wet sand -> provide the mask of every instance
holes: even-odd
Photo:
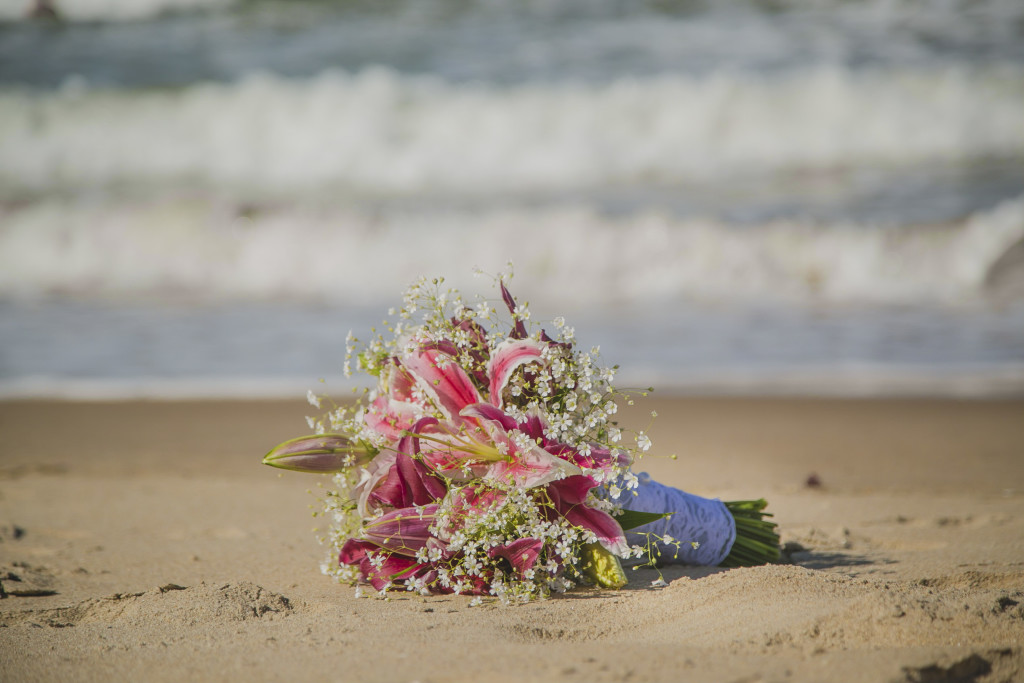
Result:
[[[651,431],[657,453],[642,464],[658,480],[724,499],[766,496],[787,544],[789,564],[743,569],[671,567],[664,570],[668,587],[652,588],[653,571],[638,571],[623,592],[580,591],[522,607],[469,606],[467,597],[393,595],[389,601],[359,598],[321,576],[310,508],[319,478],[262,468],[258,460],[273,443],[304,432],[304,402],[0,402],[0,586],[0,681],[208,680],[213,679],[377,681],[1024,681],[1024,401],[862,400],[659,398],[625,412],[624,421],[642,428],[651,409],[659,413]]]

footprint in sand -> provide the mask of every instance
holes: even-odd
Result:
[[[11,597],[32,597],[53,595],[57,593],[55,586],[56,582],[53,573],[45,567],[34,567],[22,562],[14,562],[14,563],[0,567],[0,598]]]
[[[211,621],[225,623],[268,618],[289,614],[293,609],[290,599],[249,582],[244,581],[232,584],[212,585],[204,583],[191,587],[169,583],[145,592],[120,593],[102,598],[88,599],[70,607],[0,614],[0,625],[23,623],[62,627],[91,623],[140,627],[153,623],[153,615],[159,614],[161,624],[171,624],[184,627]]]

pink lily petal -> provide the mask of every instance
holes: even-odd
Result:
[[[580,470],[577,466],[550,453],[532,440],[528,449],[522,451],[509,435],[509,430],[518,428],[516,422],[502,411],[486,404],[475,404],[464,409],[462,415],[478,418],[481,427],[496,446],[503,447],[508,459],[498,461],[489,466],[486,478],[493,480],[501,480],[527,488],[543,485],[566,476],[580,474]]]
[[[501,557],[509,561],[513,568],[521,578],[528,569],[533,567],[543,547],[543,542],[539,539],[529,537],[516,540],[510,543],[492,548],[488,553],[491,558]]]
[[[479,455],[464,450],[474,440],[466,431],[467,424],[459,418],[462,423],[457,425],[450,422],[441,422],[431,417],[424,417],[411,427],[408,434],[399,442],[398,449],[410,453],[415,453],[430,468],[450,478],[460,480],[466,478],[462,471],[468,465],[475,476],[481,476],[484,472],[477,463]]]
[[[545,431],[547,426],[537,410],[532,410],[527,414],[527,419],[519,423],[518,428],[535,441],[540,439],[546,447],[549,441],[545,435]]]
[[[548,488],[548,493],[557,509],[561,511],[571,506],[583,504],[587,495],[597,484],[593,478],[585,475],[578,475],[565,478],[551,484]]]
[[[500,408],[503,401],[502,394],[514,371],[520,366],[541,360],[542,352],[546,345],[535,340],[528,339],[513,339],[502,342],[494,351],[488,364],[488,374],[490,378],[489,391],[490,402]]]
[[[382,390],[396,400],[406,402],[416,402],[412,392],[415,385],[415,379],[396,357],[392,357],[382,376]]]
[[[620,525],[608,513],[583,505],[578,505],[567,510],[563,515],[567,521],[576,526],[588,529],[594,532],[599,542],[609,551],[619,556],[624,556],[629,548],[628,544]]]
[[[344,544],[339,554],[339,563],[348,565],[360,563],[367,555],[367,551],[375,550],[379,547],[367,541],[350,538]]]
[[[447,487],[435,474],[431,473],[423,463],[400,451],[396,460],[396,468],[406,494],[404,506],[415,505],[425,505],[443,498],[447,491]]]
[[[398,445],[398,450],[411,455],[417,455],[420,451],[420,436],[434,432],[436,427],[441,423],[434,417],[427,416],[421,418],[414,423],[401,438]]]
[[[369,557],[363,559],[360,564],[360,569],[364,578],[368,580],[376,590],[382,590],[391,581],[396,578],[405,578],[414,574],[423,565],[410,558],[395,554],[389,554],[383,563],[379,568],[373,566],[370,562]]]
[[[369,506],[377,501],[370,499],[380,483],[388,477],[396,461],[396,453],[392,451],[381,451],[363,471],[363,479],[352,489],[352,497],[357,501],[357,509],[362,517],[366,517],[370,511]]]
[[[364,414],[363,421],[367,426],[391,440],[401,439],[402,434],[412,426],[418,412],[418,407],[412,403],[396,400],[387,395],[381,395],[372,402]]]
[[[432,503],[444,496],[447,490],[443,482],[426,467],[422,462],[415,460],[406,453],[400,450],[395,456],[395,462],[380,485],[369,494],[368,499],[378,505],[394,508],[401,508]]]
[[[397,466],[392,466],[383,480],[368,497],[375,510],[382,507],[391,508],[407,507],[407,493],[404,484],[401,479]]]
[[[435,398],[437,406],[449,418],[457,417],[464,407],[481,400],[479,393],[469,377],[453,358],[437,351],[427,349],[410,355],[403,360],[403,364],[410,370],[417,379],[420,386],[431,396]]]
[[[425,546],[431,536],[429,528],[433,523],[438,505],[428,505],[421,508],[409,507],[395,510],[366,523],[364,530],[366,540],[388,550],[402,555],[415,556],[416,552]]]
[[[461,410],[460,415],[464,417],[471,417],[480,420],[495,422],[506,432],[517,428],[518,426],[515,420],[499,408],[487,403],[473,403]]]
[[[522,488],[531,488],[544,485],[580,473],[580,469],[572,463],[554,456],[537,445],[525,452],[518,452],[511,461],[500,461],[493,464],[486,475],[488,479],[513,483]]]
[[[452,522],[447,531],[454,531],[461,527],[462,523],[471,515],[478,516],[485,514],[493,508],[503,503],[508,496],[505,492],[487,487],[476,485],[470,485],[458,491],[452,507],[453,511],[449,518]]]
[[[581,475],[566,478],[549,485],[547,490],[557,513],[574,525],[594,532],[599,542],[612,553],[622,556],[629,550],[622,527],[607,513],[590,507],[585,504],[587,494],[597,483],[590,477]]]

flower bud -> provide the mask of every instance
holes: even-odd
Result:
[[[365,464],[371,459],[375,451],[361,442],[354,442],[344,436],[336,434],[307,435],[286,441],[273,448],[262,460],[263,464],[282,469],[319,474],[339,472]]]

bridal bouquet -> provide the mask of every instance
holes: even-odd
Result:
[[[332,406],[321,419],[308,418],[314,434],[284,442],[265,455],[263,463],[285,469],[333,475],[334,487],[325,494],[323,512],[331,526],[324,540],[331,550],[323,572],[355,586],[359,595],[369,585],[383,597],[391,590],[494,596],[506,603],[529,601],[585,583],[620,589],[627,581],[620,560],[675,561],[733,566],[764,563],[778,558],[778,538],[763,512],[764,500],[729,503],[704,499],[658,484],[633,469],[652,442],[643,431],[627,432],[614,420],[620,400],[632,403],[631,395],[613,388],[616,367],[601,367],[599,349],[579,350],[572,329],[561,317],[552,320],[552,336],[544,329],[530,329],[528,305],[517,303],[501,280],[499,286],[507,317],[485,299],[468,302],[441,280],[420,280],[407,290],[401,310],[391,310],[383,332],[364,342],[348,334],[345,375],[355,367],[377,379],[352,405]],[[322,398],[310,392],[310,402],[320,407]]]

